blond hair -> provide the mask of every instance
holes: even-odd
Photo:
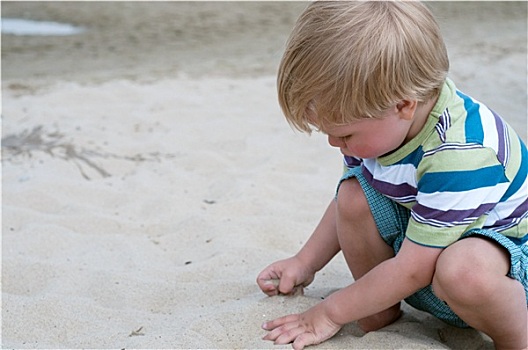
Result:
[[[299,18],[289,38],[286,49],[280,64],[277,83],[280,105],[289,123],[299,130],[310,133],[313,127],[319,130],[322,124],[345,125],[360,118],[376,118],[382,112],[403,99],[425,102],[439,94],[449,68],[447,53],[438,25],[428,8],[419,2],[379,1],[318,1],[309,5]]]

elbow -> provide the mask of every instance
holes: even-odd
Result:
[[[410,280],[410,284],[414,286],[416,291],[423,288],[431,284],[432,284],[433,279],[434,275],[434,268],[433,271],[418,271],[413,273],[409,276]]]
[[[417,268],[412,272],[411,277],[417,287],[417,290],[424,288],[432,284],[435,277],[436,269],[436,265],[437,259],[429,261],[421,266],[417,263]]]
[[[405,279],[405,283],[410,287],[406,292],[410,292],[409,295],[420,289],[432,284],[436,269],[437,261],[443,249],[422,246],[406,239],[397,255],[393,258],[396,265],[396,270],[401,272],[400,276]]]
[[[407,266],[406,269],[402,269],[400,276],[406,279],[406,283],[409,287],[409,295],[431,284],[433,280],[435,271],[435,265],[425,265],[415,264],[417,265]]]

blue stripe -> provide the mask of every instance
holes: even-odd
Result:
[[[515,193],[516,193],[526,180],[526,178],[528,175],[528,152],[526,147],[522,141],[519,136],[519,138],[521,149],[520,151],[521,155],[521,163],[518,171],[514,179],[508,189],[504,195],[499,202],[504,202],[509,198]]]
[[[422,160],[424,153],[422,146],[420,145],[417,149],[410,154],[405,157],[400,161],[395,164],[413,164],[416,169]]]
[[[504,173],[504,168],[500,165],[497,165],[474,170],[462,171],[452,171],[429,173],[424,174],[418,183],[419,191],[423,193],[447,192],[462,192],[484,187],[489,187],[508,181]]]
[[[479,109],[479,104],[475,103],[471,98],[465,95],[459,91],[457,91],[457,95],[463,99],[464,103],[464,107],[466,111],[467,115],[466,119],[465,128],[466,142],[476,142],[482,145],[484,137],[484,133],[480,116]]]

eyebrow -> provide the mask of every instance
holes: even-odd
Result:
[[[351,136],[354,131],[354,130],[349,131],[345,133],[337,134],[330,134],[328,131],[320,129],[319,131],[325,134],[326,135],[341,138],[345,138]]]

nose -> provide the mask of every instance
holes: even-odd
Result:
[[[328,136],[328,142],[332,147],[341,148],[345,146],[345,142],[341,139],[343,138],[336,137],[329,135]]]

